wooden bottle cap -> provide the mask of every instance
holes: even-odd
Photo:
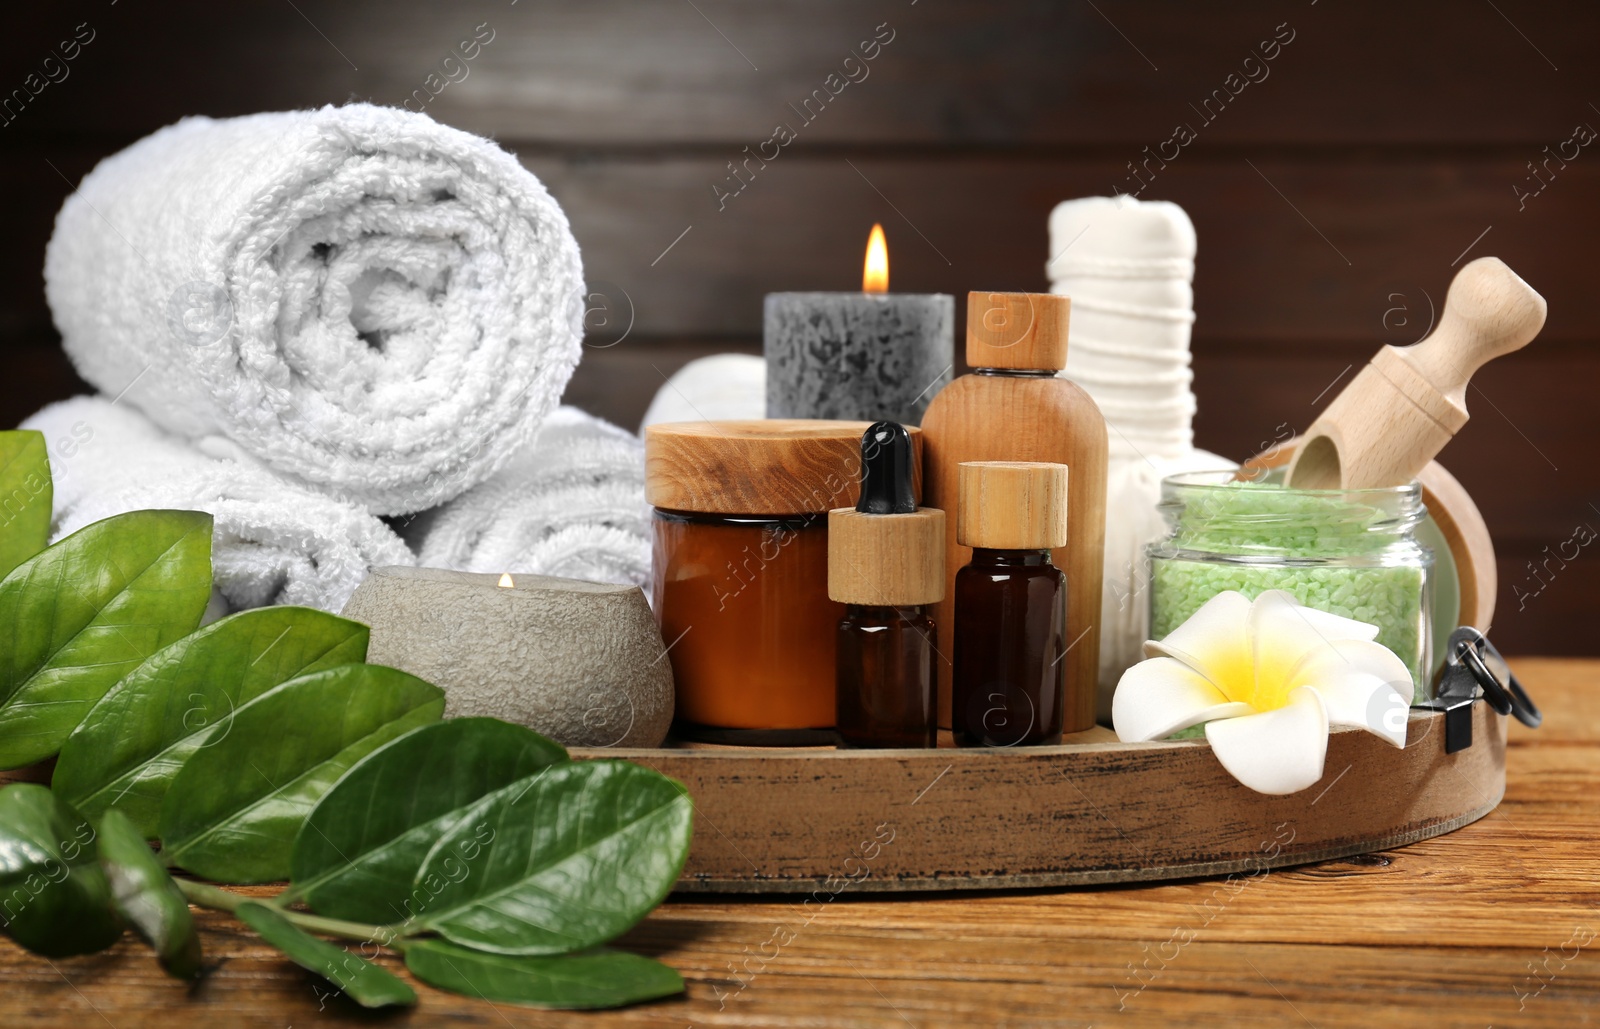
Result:
[[[667,423],[648,426],[645,431],[647,502],[655,507],[690,513],[757,516],[788,516],[823,513],[837,507],[853,505],[859,497],[861,471],[860,440],[868,422],[791,419]],[[921,430],[909,429],[916,458],[914,467],[921,468]],[[920,500],[920,474],[912,486]]]
[[[969,462],[959,465],[959,503],[957,519],[957,540],[963,546],[992,549],[1053,549],[1065,546],[1068,538],[1067,511],[1068,468],[1065,464],[1036,462]]]
[[[1066,366],[1071,301],[1069,297],[1054,294],[987,292],[974,291],[968,294],[966,360],[971,367],[1023,370],[1058,371]]]
[[[911,606],[933,604],[943,599],[945,589],[946,513],[939,509],[921,508],[912,513],[868,514],[846,507],[829,512],[828,534],[829,562],[828,589],[830,599],[841,603],[880,606]]]

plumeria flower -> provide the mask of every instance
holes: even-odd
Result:
[[[1260,793],[1280,795],[1304,790],[1322,778],[1330,725],[1364,728],[1402,749],[1406,741],[1406,718],[1394,716],[1409,707],[1414,689],[1410,670],[1392,651],[1375,641],[1378,627],[1299,605],[1288,592],[1266,591],[1253,602],[1235,590],[1218,593],[1164,640],[1145,643],[1146,658],[1123,674],[1113,698],[1113,726],[1123,743],[1156,740],[1204,722],[1206,736],[1222,766],[1244,785]]]

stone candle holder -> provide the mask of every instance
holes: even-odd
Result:
[[[398,566],[375,569],[355,592],[341,613],[371,626],[368,661],[399,668],[439,685],[446,693],[446,717],[490,716],[527,726],[569,747],[654,747],[665,738],[674,710],[674,679],[659,630],[642,592],[637,587],[533,575],[516,575],[509,586],[497,575]]]

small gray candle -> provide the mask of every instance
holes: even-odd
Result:
[[[872,421],[886,419],[917,426],[934,395],[950,377],[953,364],[953,297],[945,294],[810,292],[767,294],[764,307],[764,351],[767,364],[767,417],[772,418],[803,418]]]

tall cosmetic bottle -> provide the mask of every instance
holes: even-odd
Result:
[[[1071,470],[1067,544],[1052,548],[1051,560],[1066,576],[1068,589],[1063,727],[1068,734],[1093,727],[1098,664],[1107,463],[1106,423],[1094,401],[1075,383],[1055,376],[1066,361],[1070,299],[1049,294],[971,292],[968,296],[966,360],[974,372],[958,378],[936,396],[923,419],[924,502],[951,511],[957,503],[960,465],[966,462],[1044,462],[1066,464]],[[940,639],[954,639],[954,575],[970,561],[971,551],[956,539],[956,518],[947,519],[947,586],[944,600],[934,610]],[[951,724],[949,690],[941,687],[940,724]],[[940,674],[941,684],[951,682],[949,674]]]
[[[861,438],[863,481],[857,506],[830,511],[828,530],[828,597],[847,606],[837,630],[836,706],[838,735],[845,746],[890,748],[935,747],[937,730],[936,681],[938,663],[935,626],[925,607],[944,597],[945,512],[917,506],[915,495],[916,460],[909,432],[897,423],[884,421],[873,424]]]
[[[1067,543],[1068,468],[1052,463],[986,462],[961,464],[959,471],[958,539],[972,548],[970,561],[955,577],[955,637],[953,641],[952,718],[957,746],[1005,747],[1060,744],[1063,730],[1066,582],[1062,572],[1051,564],[1050,551]]]

